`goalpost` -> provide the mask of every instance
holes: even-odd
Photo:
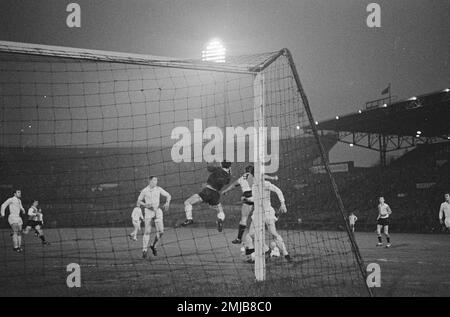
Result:
[[[21,188],[23,205],[27,210],[33,199],[39,200],[44,214],[44,231],[52,246],[42,248],[32,235],[24,236],[25,254],[21,258],[9,252],[11,245],[7,223],[0,224],[0,265],[5,268],[0,273],[0,292],[13,289],[18,294],[71,294],[65,286],[67,264],[76,263],[81,267],[83,279],[81,292],[86,294],[191,295],[209,296],[340,295],[372,295],[365,284],[365,268],[355,240],[348,227],[343,204],[324,154],[336,142],[318,137],[310,108],[291,55],[287,49],[266,53],[227,57],[227,63],[219,63],[145,55],[0,41],[0,202],[12,196],[14,188]],[[216,214],[206,204],[194,205],[194,226],[184,228],[177,225],[185,218],[184,200],[201,190],[208,176],[207,165],[219,165],[221,159],[232,157],[232,182],[243,174],[245,166],[253,164],[255,169],[254,192],[255,263],[251,266],[240,253],[240,247],[232,244],[241,220],[241,193],[237,189],[221,199],[226,215],[223,233],[216,230]],[[158,184],[172,195],[171,209],[164,213],[165,233],[156,246],[158,254],[142,260],[142,238],[135,242],[127,238],[132,229],[130,216],[140,191],[146,186],[150,175],[158,177]],[[278,175],[279,180],[273,183],[283,191],[288,212],[278,216],[276,227],[294,261],[288,263],[283,257],[266,259],[264,247],[275,240],[265,229],[264,194],[264,174]],[[315,174],[312,168],[319,161],[325,168],[326,174]],[[280,203],[274,196],[272,203],[276,210]]]
[[[255,97],[254,114],[254,126],[256,131],[254,152],[255,162],[255,174],[254,199],[255,203],[254,208],[255,236],[255,276],[257,281],[264,281],[266,278],[264,243],[265,238],[264,209],[263,203],[264,199],[263,195],[265,194],[264,187],[264,178],[263,176],[265,172],[264,167],[265,143],[266,137],[264,127],[265,127],[264,116],[264,75],[259,73],[254,76],[254,93]]]

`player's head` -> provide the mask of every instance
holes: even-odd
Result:
[[[37,200],[33,200],[32,206],[35,207],[37,207],[39,205],[39,201]]]
[[[450,202],[450,193],[445,193],[445,195],[444,196],[446,201],[449,202]]]
[[[380,198],[379,196],[379,201],[381,204],[385,202],[385,200],[383,196],[381,196]]]
[[[254,167],[253,165],[249,165],[245,167],[245,171],[246,173],[250,173],[250,174],[254,175]]]
[[[149,186],[152,188],[156,186],[157,186],[158,178],[155,176],[150,176],[149,179]]]
[[[14,196],[18,197],[16,198],[21,198],[21,190],[20,189],[16,189],[14,193]]]
[[[231,167],[231,162],[229,162],[225,160],[221,162],[221,167],[224,169],[230,169]]]

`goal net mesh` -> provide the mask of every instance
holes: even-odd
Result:
[[[0,243],[0,294],[36,295],[258,296],[367,295],[361,259],[339,204],[339,196],[333,189],[329,173],[324,169],[313,168],[324,163],[318,140],[311,131],[314,126],[305,97],[300,92],[287,51],[228,58],[226,64],[78,50],[22,47],[3,42],[0,46],[0,195],[2,203],[20,188],[22,203],[26,211],[36,199],[43,213],[43,231],[50,245],[44,246],[32,230],[22,236],[24,253],[13,253],[7,209],[5,218],[1,220]],[[184,201],[201,190],[208,177],[207,165],[219,166],[222,158],[233,156],[232,182],[243,174],[245,166],[253,162],[250,138],[232,136],[229,129],[254,127],[254,80],[256,71],[264,75],[264,122],[267,129],[267,150],[272,166],[279,165],[270,175],[280,178],[271,182],[282,190],[286,200],[287,214],[277,214],[276,226],[293,261],[289,262],[282,256],[266,260],[266,282],[255,282],[254,267],[241,252],[241,245],[233,244],[241,217],[241,190],[237,188],[221,199],[226,216],[222,233],[216,229],[216,212],[205,203],[193,206],[194,224],[185,228],[177,225],[185,219]],[[142,258],[142,230],[133,242],[128,236],[132,230],[131,214],[141,190],[147,186],[150,175],[158,177],[158,185],[172,195],[170,210],[164,212],[164,234],[156,246],[158,254]],[[69,288],[66,283],[69,275],[67,265],[77,263],[81,270],[81,287]],[[328,137],[322,144],[326,152],[336,143]],[[270,128],[278,128],[279,135],[275,141]],[[277,211],[280,203],[275,194],[272,204]],[[266,243],[270,245],[273,238],[266,229]],[[152,223],[151,244],[156,233]],[[29,216],[22,215],[25,228]]]

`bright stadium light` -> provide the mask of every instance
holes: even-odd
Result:
[[[361,114],[362,112],[362,110],[358,110],[358,113]]]
[[[339,116],[336,116],[336,120],[339,120]]]
[[[417,100],[417,97],[412,97],[408,100],[413,101]]]
[[[416,132],[417,135],[421,135],[422,133],[420,130]]]
[[[448,88],[443,91],[447,93],[450,92],[450,89]]]
[[[315,121],[315,125],[318,125],[320,123],[317,121]]]
[[[225,61],[226,50],[221,41],[217,39],[213,39],[206,45],[206,49],[202,51],[202,61],[217,62],[219,62],[224,63]]]
[[[383,107],[387,108],[385,107],[389,106],[387,104],[383,104]]]
[[[355,145],[352,143],[350,143],[349,146],[352,147]]]

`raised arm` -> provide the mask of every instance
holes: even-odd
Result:
[[[278,181],[278,176],[274,175],[276,176],[272,176],[264,174],[264,180],[269,180],[269,181],[271,180]]]
[[[276,193],[279,200],[281,204],[280,209],[281,212],[286,213],[287,211],[287,209],[285,203],[285,199],[283,194],[281,190],[276,186],[271,183],[268,184],[270,191],[271,191]]]

